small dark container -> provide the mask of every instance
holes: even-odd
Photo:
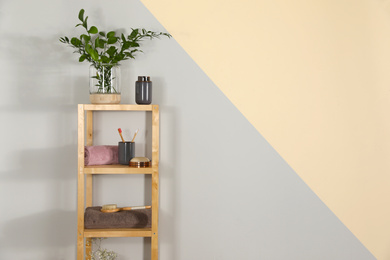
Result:
[[[136,81],[135,86],[136,103],[140,105],[151,104],[152,102],[152,83],[149,76],[138,76],[138,81]]]
[[[118,159],[120,164],[125,165],[129,165],[130,160],[135,157],[135,142],[118,142]]]

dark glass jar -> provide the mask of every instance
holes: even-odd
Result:
[[[152,83],[149,76],[138,76],[138,81],[136,81],[135,91],[136,103],[140,105],[151,104],[152,102]]]

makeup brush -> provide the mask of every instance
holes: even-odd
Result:
[[[137,134],[139,131],[139,129],[137,129],[131,142],[134,142],[135,139]]]
[[[122,211],[128,210],[127,211],[131,210],[144,209],[149,209],[152,207],[150,206],[140,206],[126,207],[118,208],[116,204],[106,204],[108,205],[103,205],[101,209],[101,212],[106,213],[112,213]]]
[[[122,131],[121,128],[118,128],[118,131],[123,142],[125,142],[125,141],[122,135]]]

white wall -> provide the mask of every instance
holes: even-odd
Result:
[[[160,199],[160,260],[217,259],[375,259],[310,190],[283,160],[216,87],[174,40],[145,42],[144,54],[138,55],[137,59],[122,65],[122,103],[134,103],[134,82],[137,75],[151,75],[154,84],[153,102],[160,104],[161,116]],[[88,102],[88,65],[78,63],[70,48],[66,48],[58,42],[59,36],[77,34],[80,28],[74,28],[79,9],[84,8],[89,16],[89,23],[105,29],[139,27],[160,31],[165,30],[138,1],[26,1],[7,1],[0,2],[0,75],[3,91],[0,97],[1,115],[0,196],[3,210],[0,216],[0,259],[75,259],[76,240],[76,203],[77,151],[76,104]],[[113,200],[119,204],[147,202],[149,198],[143,188],[150,181],[142,176],[136,176],[127,182],[129,176],[101,177],[94,185],[104,190],[95,196],[96,205]],[[104,246],[119,252],[121,259],[148,259],[148,243],[138,238],[130,239],[109,239]],[[101,143],[118,141],[115,130],[123,119],[120,114],[105,119],[111,122],[103,124],[99,116],[95,124],[103,129],[98,139]],[[134,131],[134,126],[126,122],[123,128]]]

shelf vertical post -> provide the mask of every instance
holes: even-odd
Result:
[[[77,244],[77,260],[84,260],[84,184],[84,141],[84,108],[82,104],[79,104],[78,107],[78,198],[77,217],[78,221]]]
[[[91,110],[86,110],[86,145],[88,146],[92,146],[93,144],[93,111]],[[93,204],[92,200],[92,196],[93,192],[92,193],[93,181],[93,175],[91,174],[87,174],[86,177],[86,207],[91,207]],[[92,244],[92,238],[86,238],[86,246],[85,248],[86,260],[90,260],[91,258]]]
[[[151,249],[151,260],[158,260],[158,225],[159,191],[159,173],[158,169],[159,161],[159,109],[158,105],[153,105],[152,110],[152,166],[153,170],[152,175],[152,226]]]

